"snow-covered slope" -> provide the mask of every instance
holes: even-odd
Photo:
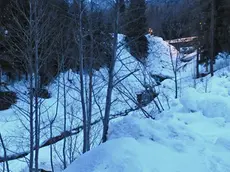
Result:
[[[110,128],[109,137],[109,141],[93,149],[89,152],[83,155],[69,166],[64,172],[186,172],[230,172],[230,103],[230,69],[226,68],[216,72],[216,76],[212,78],[208,76],[200,79],[194,79],[195,59],[187,63],[179,62],[181,66],[186,65],[179,72],[179,88],[180,96],[179,101],[174,99],[174,82],[170,79],[165,80],[157,89],[159,89],[161,100],[165,107],[167,101],[169,109],[158,115],[155,114],[156,120],[143,118],[138,111],[129,116],[112,123]],[[169,45],[160,38],[154,37],[148,37],[150,44],[150,52],[145,70],[148,73],[169,76],[173,77],[172,68],[170,65]],[[173,53],[173,58],[176,58],[178,54],[176,50]],[[144,108],[151,112],[149,106]],[[195,56],[194,52],[191,56]]]
[[[230,115],[230,110],[224,109],[226,114],[218,115],[219,111],[223,112],[222,106],[215,106],[219,99],[215,100],[211,99],[207,99],[207,104],[193,101],[198,96],[202,97],[206,99],[207,93],[195,93],[191,90],[187,90],[190,94],[185,95],[180,103],[170,110],[165,112],[156,120],[138,118],[135,112],[132,116],[126,117],[119,121],[112,124],[109,134],[109,141],[83,155],[66,169],[64,172],[186,172],[230,172],[230,123],[224,118],[228,115],[228,119]],[[188,109],[193,105],[200,106],[201,110],[197,109],[192,112]],[[225,100],[226,105],[229,102]],[[210,117],[207,113],[212,114]]]
[[[156,120],[145,119],[142,109],[135,111],[128,117],[116,119],[112,123],[109,134],[109,141],[97,147],[95,146],[100,143],[102,123],[92,127],[92,133],[95,149],[83,155],[69,166],[65,172],[83,171],[96,172],[130,172],[186,172],[194,171],[201,172],[229,172],[229,155],[230,149],[229,109],[230,76],[228,68],[217,72],[214,78],[193,79],[195,68],[195,58],[186,63],[178,61],[179,52],[160,38],[148,35],[149,45],[149,55],[144,65],[129,54],[125,46],[121,46],[117,52],[118,56],[115,67],[115,80],[116,86],[113,92],[113,103],[111,109],[111,114],[116,114],[136,106],[136,94],[144,90],[144,85],[154,86],[159,95],[156,101],[165,111],[161,114],[153,102],[143,108],[145,112],[156,118]],[[64,98],[63,85],[66,84],[67,112],[67,131],[81,125],[81,107],[79,91],[79,74],[69,71],[60,75],[48,88],[52,95],[52,99],[42,100],[41,113],[41,144],[50,137],[50,121],[55,119],[52,128],[52,136],[58,135],[63,131],[64,113]],[[15,106],[11,109],[1,112],[0,119],[0,132],[5,140],[8,155],[29,150],[29,133],[24,126],[29,126],[27,113],[29,106],[27,102],[28,98],[27,91],[28,83],[24,80],[9,86],[10,90],[15,90],[20,98]],[[95,96],[93,102],[93,121],[99,119],[104,109],[108,76],[108,69],[104,68],[99,71],[95,71],[93,80]],[[70,155],[74,157],[79,157],[81,149],[82,132],[79,135],[67,138],[67,144],[76,146]],[[50,147],[40,149],[39,166],[50,170]],[[9,162],[12,172],[27,172],[27,162],[23,159]],[[62,153],[56,151],[53,156],[55,171],[62,171]],[[178,94],[182,101],[175,100],[175,86],[173,69],[176,62],[178,69]],[[170,79],[163,80],[157,87],[153,75],[166,76]],[[61,141],[55,144],[55,150],[62,150],[63,142]],[[119,43],[122,45],[124,36],[119,34]],[[3,151],[0,146],[0,156]],[[186,89],[191,86],[195,89]],[[85,75],[86,82],[89,79]],[[59,97],[58,94],[58,83],[59,85]],[[68,163],[72,162],[71,157]]]

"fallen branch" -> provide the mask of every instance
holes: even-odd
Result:
[[[83,126],[79,126],[71,130],[63,132],[61,134],[48,139],[49,140],[44,141],[39,147],[39,148],[43,148],[54,144],[64,139],[65,138],[78,134],[83,130]],[[29,155],[30,151],[26,151],[26,152],[17,153],[10,155],[4,157],[0,156],[0,163],[6,162],[22,158],[28,155]],[[110,120],[123,116],[126,116],[131,112],[135,111],[139,109],[139,107],[134,107],[136,108],[131,108],[126,110],[123,112],[116,114],[110,116]],[[91,123],[91,127],[92,126],[98,123],[103,120],[100,118]],[[35,150],[35,146],[33,149]]]

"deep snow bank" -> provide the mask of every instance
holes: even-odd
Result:
[[[140,172],[138,171],[148,172],[229,172],[229,159],[230,143],[229,124],[225,122],[224,112],[228,112],[228,105],[223,97],[227,98],[229,96],[230,84],[230,79],[217,77],[216,81],[212,81],[208,82],[207,91],[219,96],[226,108],[221,110],[222,104],[216,106],[221,112],[212,116],[216,109],[213,105],[214,97],[210,103],[203,99],[204,103],[197,102],[197,98],[202,94],[195,92],[191,92],[191,98],[186,94],[182,104],[178,101],[174,99],[174,81],[170,79],[165,80],[160,86],[155,89],[160,93],[159,97],[165,109],[167,109],[167,103],[171,109],[158,116],[156,121],[136,118],[142,115],[140,111],[134,112],[135,117],[127,117],[111,125],[109,136],[110,140],[86,154],[82,156],[69,167],[66,172],[84,171],[85,172],[117,172],[121,171]],[[134,106],[134,101],[136,93],[144,89],[143,84],[155,85],[154,80],[151,75],[160,75],[173,77],[172,67],[169,50],[171,49],[174,63],[179,53],[159,37],[147,36],[149,41],[149,54],[145,66],[131,56],[125,47],[121,46],[118,51],[119,55],[115,67],[115,83],[118,83],[113,93],[113,105],[110,113],[115,114]],[[80,97],[78,92],[71,88],[79,88],[79,75],[70,71],[60,75],[55,82],[50,85],[49,89],[52,93],[52,98],[43,102],[42,111],[42,121],[41,128],[49,125],[49,121],[54,118],[56,110],[56,103],[58,79],[62,82],[64,79],[67,88],[66,92],[67,98],[67,111],[71,112],[68,116],[67,126],[68,130],[81,124],[81,112]],[[15,108],[2,112],[0,117],[1,131],[7,143],[9,149],[8,153],[27,150],[29,146],[28,143],[29,133],[25,131],[23,122],[27,125],[27,120],[22,116],[14,112]],[[95,73],[93,80],[95,85],[94,89],[98,96],[98,102],[104,110],[108,70],[104,68]],[[195,64],[194,59],[178,72],[178,78],[180,90],[185,87],[193,85],[194,80],[192,78]],[[53,134],[56,135],[63,131],[63,84],[61,84],[58,115],[53,127]],[[40,165],[46,169],[50,169],[49,147],[41,149],[40,155]],[[21,82],[12,86],[12,89],[20,90],[22,100],[27,98],[24,94],[27,90],[27,83]],[[27,165],[25,161],[10,161],[11,170],[16,172],[23,168]],[[41,142],[49,138],[49,127],[41,130]],[[156,111],[154,103],[144,108],[146,111],[154,116]],[[100,110],[94,102],[93,111],[96,115],[92,116],[94,120],[100,118]],[[55,154],[54,161],[58,172],[62,169],[61,163]],[[28,110],[28,105],[24,101],[20,101],[16,104],[24,110]],[[74,137],[76,143],[81,144],[82,136]],[[197,83],[197,87],[200,87],[203,91],[205,82],[201,82],[201,84]],[[58,149],[62,150],[62,141],[55,145]],[[124,36],[119,34],[119,41],[122,42]],[[206,112],[210,105],[214,108],[210,111]],[[98,134],[100,126],[98,125],[95,130]],[[180,67],[186,65],[183,63],[179,63]],[[192,101],[194,101],[193,106],[190,106]]]
[[[160,64],[159,72],[156,66],[156,73],[162,73],[162,63],[160,63],[160,59],[169,60],[168,53],[168,45],[163,46],[164,42],[161,38],[155,37],[148,37],[150,44],[150,49],[157,48],[159,55],[158,57],[153,49],[148,58],[147,66],[145,66],[130,55],[125,46],[120,46],[117,52],[117,59],[114,72],[116,73],[114,80],[116,86],[113,92],[113,97],[111,110],[111,114],[116,114],[136,106],[136,93],[143,91],[146,88],[142,84],[155,85],[154,80],[149,73],[153,69],[152,64],[153,61]],[[41,99],[42,103],[40,111],[41,111],[41,143],[50,138],[49,131],[50,122],[54,119],[53,128],[53,136],[59,135],[63,131],[64,115],[64,94],[66,94],[67,126],[67,130],[70,130],[74,127],[78,126],[82,123],[81,118],[82,116],[80,99],[80,95],[78,90],[79,86],[79,75],[72,71],[69,71],[61,74],[47,87],[52,94],[52,98],[45,100]],[[10,85],[9,89],[17,92],[19,99],[17,103],[13,108],[6,111],[1,111],[0,120],[0,131],[9,150],[7,153],[9,156],[15,152],[23,152],[29,150],[29,133],[24,127],[29,125],[28,117],[20,112],[29,113],[29,96],[28,91],[29,83],[24,80]],[[99,71],[95,71],[93,78],[94,91],[95,95],[93,99],[93,110],[94,114],[91,120],[96,120],[101,117],[100,113],[104,108],[106,97],[108,78],[108,68],[103,68]],[[10,167],[12,171],[19,171],[28,165],[23,161],[10,161]],[[39,165],[49,162],[50,157],[49,156],[46,149],[41,149]],[[154,104],[152,104],[145,110],[149,112],[157,110]],[[81,144],[82,135],[74,138],[77,144]],[[58,150],[62,148],[63,141],[55,144]],[[123,42],[124,35],[119,35],[119,45]],[[94,130],[98,133],[102,124],[98,124]],[[61,163],[57,155],[54,159],[55,163]],[[88,77],[86,74],[85,79],[88,83]],[[66,86],[66,92],[64,93],[64,85]],[[75,156],[76,158],[78,153],[76,150]],[[96,140],[99,144],[100,139]]]
[[[220,95],[216,95],[212,93],[199,93],[193,88],[189,88],[184,90],[184,93],[180,100],[186,109],[191,110],[191,112],[202,112],[204,116],[211,118],[220,117],[222,117],[225,121],[230,122],[230,98],[228,97],[224,97]]]
[[[183,110],[176,111],[176,113],[174,108],[172,111],[164,112],[163,117],[158,120],[141,119],[132,116],[123,118],[123,119],[112,124],[109,133],[110,140],[107,143],[103,144],[87,153],[82,156],[68,167],[64,172],[186,172],[230,172],[230,164],[229,160],[230,156],[230,124],[224,122],[224,120],[220,118],[208,118],[203,116],[201,112],[189,113],[182,112]]]
[[[223,72],[216,72],[216,77],[211,79],[207,77],[200,80],[196,80],[192,79],[192,74],[194,70],[194,61],[190,61],[179,73],[179,79],[182,80],[181,86],[182,96],[180,101],[172,100],[169,104],[171,109],[160,114],[155,121],[147,119],[141,118],[139,112],[134,113],[133,115],[112,123],[109,132],[109,141],[95,148],[82,156],[68,167],[64,172],[123,172],[230,172],[230,122],[230,105],[229,100],[230,80],[229,71]],[[147,37],[150,41],[150,52],[145,72],[152,74],[158,74],[168,76],[173,76],[170,64],[169,51],[169,45],[160,38],[154,37]],[[173,98],[174,92],[173,87],[174,81],[169,79],[164,81],[159,88],[159,92]],[[173,57],[177,57],[177,52],[173,51]],[[197,88],[184,89],[184,88],[193,86]],[[167,100],[162,99],[164,105]],[[129,78],[127,81],[133,81]],[[224,77],[221,76],[225,73]]]

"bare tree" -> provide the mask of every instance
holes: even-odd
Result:
[[[7,153],[5,145],[1,134],[0,132],[0,141],[3,149],[4,155],[5,160],[7,157]],[[10,172],[9,167],[8,161],[6,159],[5,164],[6,162],[6,168],[7,172]]]
[[[178,97],[178,73],[180,69],[179,67],[179,63],[178,65],[180,59],[179,54],[179,52],[177,52],[176,57],[173,56],[172,51],[173,51],[171,45],[169,45],[169,51],[170,57],[172,68],[172,70],[174,75],[175,91],[175,99],[179,98]],[[176,60],[173,59],[176,58]]]
[[[211,47],[210,54],[210,70],[211,76],[214,76],[214,69],[215,53],[215,22],[216,24],[215,20],[216,8],[215,0],[212,0],[211,3],[211,17],[210,32],[211,33],[210,38],[211,45],[210,49]]]
[[[115,64],[117,57],[117,51],[118,37],[118,33],[119,15],[119,1],[117,0],[115,1],[114,18],[114,25],[113,42],[113,46],[111,63],[110,64],[108,74],[108,83],[106,99],[105,110],[103,121],[103,131],[102,142],[106,142],[107,140],[107,134],[109,126],[109,120],[110,112],[112,97],[114,75],[114,70]]]
[[[19,107],[19,111],[22,111],[29,119],[30,126],[29,130],[30,134],[30,157],[29,168],[31,172],[34,170],[37,172],[38,168],[40,136],[41,113],[40,109],[42,102],[39,98],[40,86],[41,85],[40,74],[41,68],[46,64],[46,60],[52,52],[53,44],[55,40],[52,34],[54,33],[52,15],[48,8],[51,6],[45,1],[31,0],[27,2],[22,2],[17,0],[11,3],[12,9],[11,13],[12,22],[9,26],[9,38],[7,39],[8,47],[7,52],[19,62],[19,61],[29,75],[29,83],[28,89],[29,97],[25,96],[23,92],[19,91],[22,95],[23,101],[29,105],[29,111],[27,112]],[[47,40],[51,41],[47,44]]]
[[[93,29],[93,9],[94,1],[92,0],[90,2],[90,11],[89,22],[89,26],[90,44],[90,50],[89,67],[89,83],[88,87],[89,89],[88,98],[87,121],[87,141],[88,145],[87,146],[87,150],[90,150],[90,140],[91,136],[90,135],[91,129],[92,111],[93,93],[93,67],[94,51],[94,47],[93,40],[94,42]]]

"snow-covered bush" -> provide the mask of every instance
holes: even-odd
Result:
[[[230,99],[221,96],[213,95],[208,93],[204,95],[204,96],[201,100],[198,105],[199,108],[202,112],[204,116],[212,118],[215,117],[222,117],[227,121],[229,122],[230,120]]]
[[[208,85],[208,89],[206,90],[210,93],[217,95],[220,95],[225,97],[229,96],[229,91],[227,90],[230,90],[230,87],[228,79],[226,77],[222,77],[214,76],[209,80]]]
[[[230,54],[225,52],[221,52],[223,53],[219,53],[216,58],[215,67],[216,71],[217,70],[221,69],[230,65]]]
[[[130,116],[131,117],[126,117],[110,126],[109,133],[109,138],[112,139],[123,137],[131,137],[137,139],[141,137],[145,137],[149,138],[151,137],[150,133],[152,133],[151,123],[150,125],[149,122],[152,122],[145,119],[141,119]]]
[[[225,119],[226,121],[230,121],[230,100],[229,98],[218,95],[217,95],[210,93],[199,93],[193,88],[188,88],[187,90],[186,88],[180,100],[184,108],[193,112],[201,111],[202,112],[204,116],[211,118],[217,117],[221,117]]]
[[[140,148],[144,147],[134,139],[132,138],[118,138],[120,139],[115,139],[105,143],[94,149],[84,154],[76,161],[69,166],[64,172],[142,172],[143,166],[140,160],[141,157],[136,156],[141,154],[140,153]],[[141,161],[144,161],[143,157]],[[144,153],[143,151],[142,156]]]
[[[198,111],[199,109],[198,105],[199,105],[200,98],[200,94],[193,88],[188,88],[184,90],[182,94],[182,96],[180,100],[183,106],[187,109],[193,112]]]

